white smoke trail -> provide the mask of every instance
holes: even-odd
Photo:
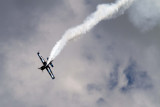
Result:
[[[113,4],[102,4],[97,6],[97,10],[88,17],[82,24],[70,29],[66,31],[62,37],[56,44],[53,48],[49,57],[47,64],[49,64],[49,62],[53,60],[61,51],[67,43],[69,41],[77,37],[78,36],[82,35],[80,34],[85,34],[86,32],[90,30],[97,24],[101,21],[105,19],[109,19],[118,14],[119,15],[118,11],[121,9],[124,11],[120,13],[122,14],[130,5],[131,5],[134,0],[119,0],[117,1]]]

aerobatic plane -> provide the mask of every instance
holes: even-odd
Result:
[[[43,65],[44,66],[42,66],[38,69],[41,69],[43,71],[45,68],[47,70],[52,79],[55,79],[55,77],[52,72],[50,66],[53,67],[54,67],[52,63],[52,60],[47,66],[47,60],[46,62],[42,56],[41,57],[39,52],[37,52],[37,54],[39,57]],[[48,58],[47,59],[48,61]]]

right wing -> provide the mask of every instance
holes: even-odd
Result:
[[[56,79],[55,78],[50,68],[51,67],[47,67],[46,69],[50,75],[52,79]]]

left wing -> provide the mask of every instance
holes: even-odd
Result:
[[[42,56],[41,57],[39,52],[37,52],[37,54],[39,57],[42,63],[46,62],[45,61]]]
[[[55,78],[49,66],[47,67],[46,68],[46,69],[50,75],[52,79],[56,79]]]

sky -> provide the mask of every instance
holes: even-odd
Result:
[[[90,31],[82,36],[68,43],[59,55],[55,59],[53,63],[54,65],[53,72],[55,76],[55,80],[52,80],[46,71],[42,72],[38,69],[42,64],[39,59],[36,53],[39,51],[41,55],[45,58],[50,54],[52,48],[64,33],[64,32],[70,28],[81,24],[86,17],[96,10],[96,5],[104,3],[114,3],[114,0],[22,0],[0,0],[0,60],[0,106],[25,107],[31,106],[34,107],[65,107],[63,106],[72,107],[149,107],[160,107],[160,84],[159,86],[160,78],[160,71],[159,73],[160,60],[159,56],[160,52],[160,19],[160,0],[137,0],[132,4],[130,8],[125,11],[123,15],[117,17],[110,20],[103,20]]]

